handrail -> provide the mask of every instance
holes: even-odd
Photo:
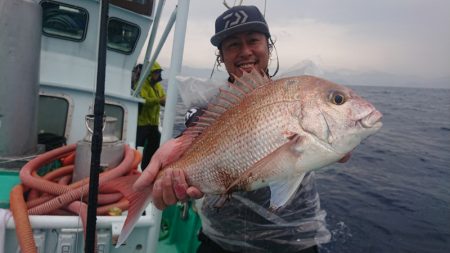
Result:
[[[174,122],[176,113],[176,106],[178,97],[178,93],[176,77],[181,71],[184,48],[184,44],[190,0],[178,0],[178,7],[174,35],[174,40],[172,50],[172,55],[168,83],[168,89],[165,109],[164,112],[163,126],[161,138],[161,144],[172,138]],[[155,230],[155,234],[149,233],[148,240],[150,247],[149,252],[156,252],[156,247],[158,243],[159,234],[159,230]],[[161,221],[162,212],[158,210],[154,212],[155,223],[159,224]]]
[[[161,50],[175,22],[177,14],[177,6],[173,11],[166,27],[158,45],[152,57],[148,62],[144,62],[141,74],[135,89],[132,95],[136,97],[139,95],[143,85],[145,79],[150,73],[151,66],[155,63],[157,57],[158,57]],[[149,49],[147,49],[147,51],[152,51]]]

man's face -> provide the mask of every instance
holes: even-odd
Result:
[[[269,56],[269,52],[267,39],[264,34],[257,32],[240,32],[232,35],[224,39],[221,45],[222,55],[222,59],[229,74],[233,74],[239,77],[242,76],[243,71],[249,72],[254,68],[258,70],[266,71],[268,66]]]
[[[151,74],[151,78],[154,80],[158,80],[159,76],[160,76],[161,72],[160,70],[155,70],[157,71],[152,71]]]

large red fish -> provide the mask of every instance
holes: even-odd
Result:
[[[381,121],[382,115],[375,107],[350,89],[313,76],[304,76],[285,78],[273,81],[255,71],[242,75],[228,90],[222,90],[193,128],[187,129],[181,137],[170,141],[160,148],[158,157],[168,157],[162,164],[161,176],[167,168],[184,171],[188,184],[196,187],[204,193],[225,195],[235,191],[249,191],[267,186],[271,188],[271,205],[274,210],[286,204],[300,184],[306,172],[326,166],[338,161],[351,151],[364,139],[378,131],[382,125]],[[138,198],[128,216],[119,239],[119,245],[126,239],[142,211],[151,199],[151,195]]]

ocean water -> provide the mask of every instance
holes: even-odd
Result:
[[[377,253],[399,252],[424,253],[450,253],[450,89],[432,89],[353,86],[351,88],[371,102],[384,114],[383,121],[384,125],[380,132],[364,141],[352,154],[352,158],[347,163],[330,166],[316,172],[316,183],[318,187],[322,206],[327,212],[327,225],[332,234],[331,242],[320,247],[320,253],[370,252]],[[176,119],[177,125],[173,134],[177,135],[183,128],[185,108],[180,102],[177,109],[179,114]]]
[[[352,158],[348,163],[332,166],[316,173],[322,207],[328,212],[327,222],[332,235],[332,241],[322,247],[321,252],[411,252],[424,253],[450,252],[450,90],[446,89],[395,88],[389,87],[351,87],[360,95],[368,99],[384,114],[383,121],[384,125],[380,132],[364,141],[352,154]]]

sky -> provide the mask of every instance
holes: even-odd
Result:
[[[265,16],[277,49],[281,71],[285,71],[305,60],[311,60],[323,68],[335,70],[346,70],[366,72],[383,72],[401,75],[435,78],[450,77],[450,0],[378,0],[374,1],[360,0],[271,0],[251,0],[242,4],[258,6]],[[226,10],[222,0],[191,0],[190,4],[183,60],[185,66],[211,69],[215,60],[216,49],[210,44],[210,38],[213,34],[215,18]],[[159,34],[163,31],[171,12],[176,4],[177,0],[167,0],[160,23]],[[170,60],[172,35],[170,36],[158,59],[162,66],[170,66]],[[274,56],[270,68],[276,68]],[[228,4],[233,5],[235,1],[228,0]]]

